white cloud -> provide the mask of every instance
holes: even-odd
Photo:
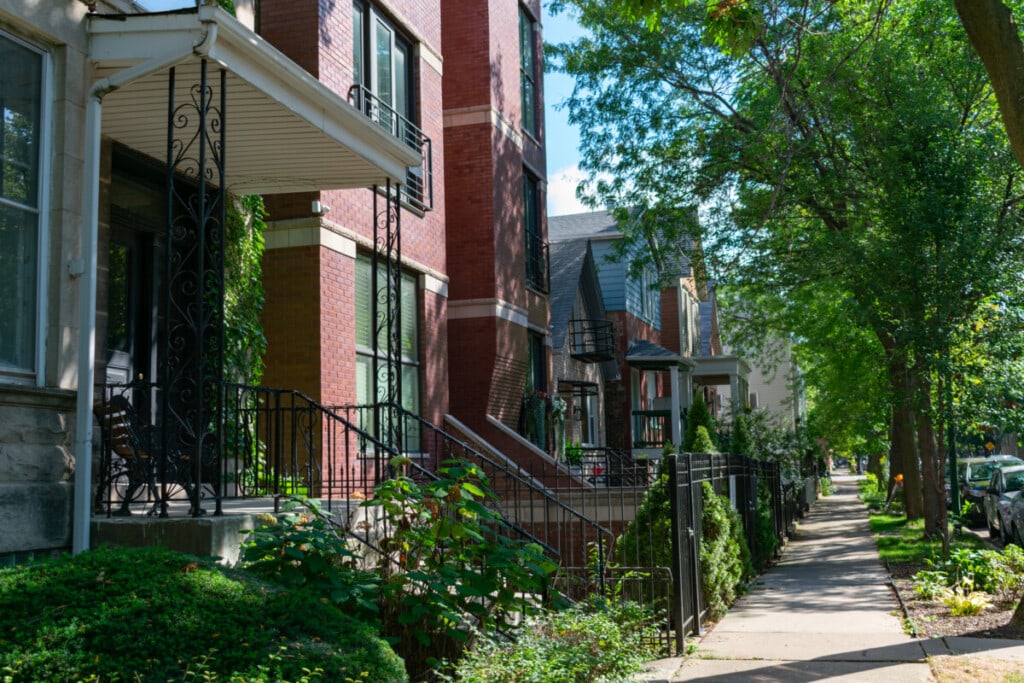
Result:
[[[559,170],[549,175],[547,187],[547,210],[548,216],[557,216],[588,212],[592,210],[580,202],[576,196],[576,188],[587,177],[574,165]]]

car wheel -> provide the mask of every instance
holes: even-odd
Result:
[[[986,514],[985,522],[987,526],[990,539],[995,539],[999,536],[999,532],[994,525],[990,519]]]
[[[1011,540],[1010,536],[1007,530],[1005,521],[1001,521],[999,531],[999,539],[1004,547],[1010,544]]]

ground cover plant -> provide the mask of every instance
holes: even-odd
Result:
[[[577,605],[570,609],[539,615],[525,624],[514,640],[483,642],[458,662],[449,681],[461,683],[507,683],[511,681],[522,683],[610,683],[633,680],[633,675],[642,671],[644,662],[656,656],[649,613],[635,603],[612,603],[599,601]]]
[[[1008,624],[1024,588],[1024,551],[1014,545],[1001,550],[990,546],[981,537],[966,530],[950,534],[950,555],[944,558],[941,539],[925,539],[923,520],[907,521],[904,515],[875,512],[870,515],[870,523],[877,540],[879,552],[907,611],[908,629],[921,636],[936,637],[967,635],[978,637],[1024,638],[1024,630]],[[868,486],[868,496],[861,496],[878,510],[884,503],[877,491]]]
[[[210,561],[158,548],[101,549],[44,562],[0,570],[0,673],[8,683],[44,681],[123,681],[163,683],[184,680],[311,683],[317,681],[403,683],[407,678],[401,661],[371,627],[350,617],[306,591],[288,593],[244,573],[228,570]]]

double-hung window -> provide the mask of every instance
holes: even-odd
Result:
[[[369,256],[361,254],[356,259],[355,286],[356,316],[356,400],[359,405],[368,406],[385,401],[392,387],[388,384],[395,380],[387,371],[388,364],[387,331],[380,322],[383,313],[379,310],[375,321],[374,301],[381,301],[382,297],[373,297],[373,263]],[[401,278],[399,304],[401,335],[399,364],[401,375],[401,407],[418,416],[420,409],[420,382],[418,296],[416,277],[403,271]],[[418,433],[414,425],[407,425],[404,434],[406,452],[419,452]],[[374,429],[371,413],[367,412],[360,426],[372,433]],[[385,272],[378,270],[378,288],[384,287]],[[376,329],[377,345],[373,344]]]
[[[37,380],[42,369],[43,349],[42,328],[45,278],[42,269],[46,241],[45,211],[46,193],[42,182],[46,121],[44,105],[47,59],[43,52],[0,32],[0,378],[25,382]]]
[[[536,48],[536,23],[523,7],[519,7],[519,36],[520,58],[521,92],[522,128],[535,138],[537,137],[536,66],[535,52]]]

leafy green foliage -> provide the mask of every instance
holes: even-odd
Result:
[[[749,419],[746,413],[742,411],[736,411],[733,421],[732,430],[730,436],[728,452],[749,457],[754,457],[754,446],[751,435],[749,425]]]
[[[10,682],[52,680],[124,680],[160,683],[203,675],[203,680],[302,681],[359,680],[365,674],[370,680],[399,683],[407,680],[401,661],[371,627],[350,617],[306,591],[288,593],[258,581],[244,573],[227,570],[212,562],[158,548],[94,550],[75,556],[0,571],[0,669]]]
[[[763,479],[758,479],[758,494],[754,517],[754,531],[755,547],[751,549],[751,561],[755,569],[759,572],[767,568],[777,553],[779,545],[779,540],[776,532],[771,495],[767,482]]]
[[[744,342],[776,336],[793,340],[808,381],[814,436],[838,441],[839,450],[877,453],[888,446],[889,423],[907,413],[922,427],[923,443],[896,444],[905,466],[907,512],[922,514],[921,490],[939,496],[938,464],[929,431],[952,416],[939,378],[956,377],[953,402],[960,410],[989,416],[982,424],[1004,424],[1019,418],[1022,365],[1011,322],[1000,331],[992,323],[1020,319],[1024,215],[1009,209],[1023,182],[1002,128],[985,70],[974,54],[950,4],[919,0],[859,4],[816,0],[794,5],[767,0],[737,2],[560,0],[552,8],[573,12],[587,34],[571,43],[552,46],[550,64],[576,79],[568,105],[570,120],[581,128],[581,168],[590,176],[580,191],[594,206],[615,205],[643,214],[673,207],[701,207],[702,262],[714,280],[745,304],[733,320],[749,322]],[[650,256],[680,243],[667,235],[624,221],[620,227],[657,246]],[[930,500],[929,534],[944,530],[944,507]],[[922,476],[911,470],[910,452],[921,456]]]
[[[292,499],[282,505],[282,516],[260,515],[261,525],[250,534],[242,549],[243,566],[253,573],[292,589],[305,588],[325,597],[347,613],[372,622],[377,617],[380,580],[377,574],[360,568],[361,557],[349,547],[349,543],[322,508],[319,501]]]
[[[742,522],[737,512],[731,509],[728,499],[716,494],[710,484],[706,482],[702,484],[703,490],[703,507],[700,557],[703,597],[711,618],[715,620],[721,618],[736,599],[742,581],[754,575],[750,554],[743,531]]]
[[[673,567],[671,552],[671,505],[669,497],[669,477],[667,460],[663,458],[653,481],[645,493],[635,515],[615,544],[614,559],[619,566],[652,566]]]
[[[717,452],[713,444],[710,450],[701,450],[695,446],[699,428],[703,427],[709,440],[711,434],[715,434],[715,423],[704,400],[702,392],[696,392],[687,414],[687,427],[681,448],[682,452],[701,453],[708,453]]]
[[[225,291],[224,295],[225,333],[225,347],[224,351],[225,377],[232,382],[254,386],[260,383],[264,369],[263,358],[267,347],[261,319],[265,299],[262,274],[262,260],[264,249],[265,211],[262,197],[249,194],[230,204],[226,215],[225,236]]]
[[[608,683],[632,680],[632,675],[640,672],[644,662],[657,654],[650,648],[650,618],[647,612],[634,603],[583,603],[565,611],[545,613],[527,623],[513,642],[484,642],[465,655],[455,666],[455,679],[460,683],[506,683],[510,681],[542,681],[546,683]]]
[[[493,497],[483,471],[469,462],[451,461],[438,468],[439,479],[421,482],[400,475],[377,484],[373,498],[363,503],[370,511],[379,510],[388,521],[377,525],[379,553],[355,552],[331,520],[313,501],[301,501],[302,514],[288,515],[255,531],[243,552],[248,567],[286,586],[311,590],[331,602],[373,619],[403,658],[412,677],[422,678],[439,659],[455,660],[474,633],[508,629],[523,615],[533,613],[549,590],[549,579],[556,567],[539,545],[511,538],[507,526],[498,513],[484,503]],[[406,458],[393,458],[392,466],[399,469],[409,464]],[[376,562],[373,573],[359,568]]]
[[[710,435],[704,426],[701,425],[696,428],[696,432],[694,440],[690,445],[690,452],[697,453],[716,453],[717,449],[714,444]]]

